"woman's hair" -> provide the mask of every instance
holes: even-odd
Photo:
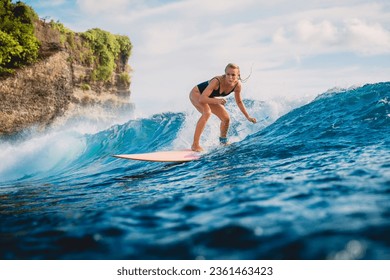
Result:
[[[225,68],[225,74],[228,68],[235,69],[239,70],[238,71],[238,79],[243,82],[246,82],[250,77],[252,73],[252,66],[251,68],[251,72],[248,77],[247,77],[244,79],[242,79],[240,73],[240,69],[238,65],[233,63],[229,63]]]

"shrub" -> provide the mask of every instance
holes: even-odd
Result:
[[[82,84],[81,88],[83,91],[87,91],[91,90],[91,88],[89,84],[83,83],[85,84]]]
[[[8,73],[12,73],[15,68],[20,67],[24,65],[33,63],[38,59],[39,43],[38,39],[34,36],[34,27],[33,22],[39,18],[32,8],[20,2],[14,4],[9,0],[1,0],[2,4],[0,7],[0,57],[0,76]]]
[[[119,81],[123,84],[127,86],[127,87],[130,86],[131,79],[130,78],[129,74],[126,72],[122,72],[119,76]]]
[[[51,19],[50,24],[51,28],[60,32],[60,40],[61,44],[65,44],[63,43],[67,42],[71,48],[73,48],[75,47],[74,42],[75,33],[71,30],[67,28],[61,23],[59,21],[55,22],[52,20]]]
[[[117,58],[123,58],[126,62],[130,56],[132,47],[129,37],[118,35],[114,35],[106,31],[96,28],[80,34],[80,36],[86,40],[91,48],[95,58],[93,62],[95,70],[94,69],[92,78],[95,80],[104,81],[108,81],[111,77],[114,71],[116,66],[115,62]]]
[[[120,46],[120,51],[121,57],[123,60],[123,62],[125,62],[130,58],[132,47],[129,37],[120,35],[116,35],[116,38]]]

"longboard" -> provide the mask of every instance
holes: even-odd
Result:
[[[201,154],[197,152],[190,150],[182,150],[180,151],[163,151],[147,153],[133,154],[125,154],[113,155],[113,157],[125,159],[145,161],[160,162],[186,162],[200,159]]]

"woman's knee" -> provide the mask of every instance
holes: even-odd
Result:
[[[230,123],[230,116],[229,115],[225,115],[227,116],[223,116],[221,119],[221,122],[225,124],[225,125],[229,125]]]
[[[202,113],[202,116],[203,118],[208,120],[211,116],[212,113],[211,110],[210,110],[206,108],[205,108]]]

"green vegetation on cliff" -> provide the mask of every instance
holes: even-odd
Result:
[[[93,69],[91,79],[94,81],[108,81],[118,65],[126,65],[127,62],[131,55],[132,45],[130,40],[127,36],[121,35],[115,35],[98,28],[91,29],[77,34],[65,27],[62,23],[50,21],[50,26],[54,29],[59,31],[61,35],[61,41],[72,54],[72,59],[83,65],[92,67]],[[130,78],[125,69],[118,69],[118,72],[122,72],[120,76],[121,81],[124,83],[130,84]],[[77,40],[78,35],[83,40]]]
[[[96,28],[80,34],[82,38],[86,40],[93,51],[94,57],[94,62],[95,68],[91,77],[95,80],[106,81],[110,79],[112,73],[115,69],[116,65],[116,59],[121,59],[122,64],[126,62],[130,56],[132,46],[130,41],[128,37],[119,35],[114,35],[106,31]]]
[[[9,73],[13,73],[14,69],[24,65],[33,63],[37,60],[39,51],[39,42],[34,33],[34,27],[33,22],[39,18],[32,8],[20,2],[14,4],[9,0],[0,0],[0,69],[0,76]]]
[[[130,85],[130,78],[125,66],[131,54],[132,46],[130,40],[127,36],[119,35],[114,35],[106,31],[96,28],[80,33],[76,33],[65,27],[62,23],[51,21],[49,24],[42,23],[59,34],[58,42],[54,51],[61,49],[65,49],[69,52],[71,61],[92,68],[92,72],[90,77],[86,77],[85,81],[101,81],[106,82],[110,80],[114,72],[121,73],[119,77],[120,81],[126,85]],[[10,73],[13,73],[16,68],[36,62],[40,55],[39,51],[42,44],[34,34],[34,23],[39,22],[39,18],[32,8],[20,2],[14,4],[9,0],[0,0],[0,76]]]

